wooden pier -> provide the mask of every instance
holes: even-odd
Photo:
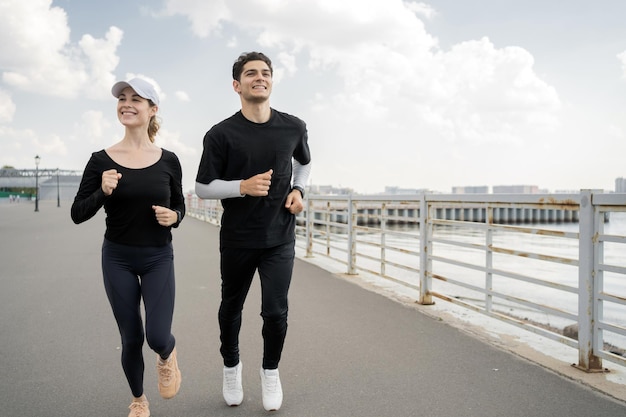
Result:
[[[433,218],[447,220],[479,222],[485,223],[487,219],[487,213],[490,212],[492,216],[491,222],[497,224],[530,224],[553,223],[579,223],[579,210],[565,209],[543,209],[503,207],[479,208],[448,208],[442,207],[433,209]],[[361,207],[357,209],[356,217],[358,225],[377,225],[383,222],[390,225],[417,224],[420,213],[419,207],[393,206],[373,207]],[[316,220],[323,220],[322,217],[326,217],[329,221],[338,223],[347,224],[349,216],[347,206],[343,208],[335,207],[328,211],[316,211],[315,216]]]

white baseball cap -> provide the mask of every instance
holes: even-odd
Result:
[[[128,81],[121,81],[114,84],[111,90],[114,97],[118,98],[124,89],[128,87],[132,88],[138,95],[144,98],[152,101],[155,105],[159,106],[159,97],[154,86],[146,80],[141,78],[134,78]]]

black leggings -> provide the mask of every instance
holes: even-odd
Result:
[[[175,293],[175,280],[173,258],[173,249],[171,244],[159,247],[139,247],[123,245],[111,242],[105,239],[102,249],[102,266],[105,289],[120,332],[122,345],[122,366],[133,395],[139,398],[143,393],[144,363],[142,349],[144,338],[144,331],[140,309],[140,302],[142,298],[145,306],[145,332],[149,347],[163,358],[167,358],[175,346],[175,339],[171,332]]]
[[[262,333],[264,342],[263,359],[263,369],[274,369],[278,367],[282,352],[287,330],[288,301],[287,297],[292,275],[295,254],[294,242],[276,247],[263,249],[221,248],[222,299],[218,315],[221,334],[221,346],[220,350],[226,367],[236,366],[239,361],[239,336],[242,320],[242,310],[255,272],[258,268],[261,285],[262,296],[261,315],[263,319]]]

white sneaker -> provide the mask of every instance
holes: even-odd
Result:
[[[241,404],[243,400],[242,375],[242,363],[240,362],[234,367],[223,367],[223,396],[226,403],[230,406],[237,406]]]
[[[262,393],[263,405],[266,411],[275,411],[279,410],[282,404],[283,394],[278,369],[269,370],[261,369],[260,372],[262,387]]]

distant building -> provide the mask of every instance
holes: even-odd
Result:
[[[29,189],[34,190],[37,184],[39,188],[39,200],[55,200],[72,201],[77,193],[82,176],[82,171],[67,170],[45,169],[36,170],[30,169],[19,170],[4,168],[0,170],[0,190],[5,190],[9,189],[16,190],[21,194],[25,192],[19,189]]]
[[[455,194],[488,194],[489,192],[489,187],[487,186],[462,186],[460,187],[453,187],[452,189],[452,193]]]
[[[80,184],[81,176],[73,175],[59,175],[58,177],[54,176],[43,180],[39,183],[40,200],[50,200],[73,201],[77,193]]]
[[[35,184],[35,179],[34,174],[28,174],[29,170],[20,170],[12,168],[2,168],[0,171],[0,189],[13,188],[18,188],[22,187],[27,188],[34,188]]]
[[[535,185],[501,185],[499,186],[493,186],[493,194],[539,194],[539,187]]]
[[[310,185],[306,187],[306,191],[312,194],[325,195],[348,195],[353,194],[353,189],[344,187],[336,187],[329,185]]]
[[[615,192],[618,193],[626,193],[626,178],[620,177],[615,180]]]
[[[431,192],[427,189],[402,188],[401,187],[395,186],[386,186],[384,191],[383,194],[397,195],[418,194],[425,194]]]

